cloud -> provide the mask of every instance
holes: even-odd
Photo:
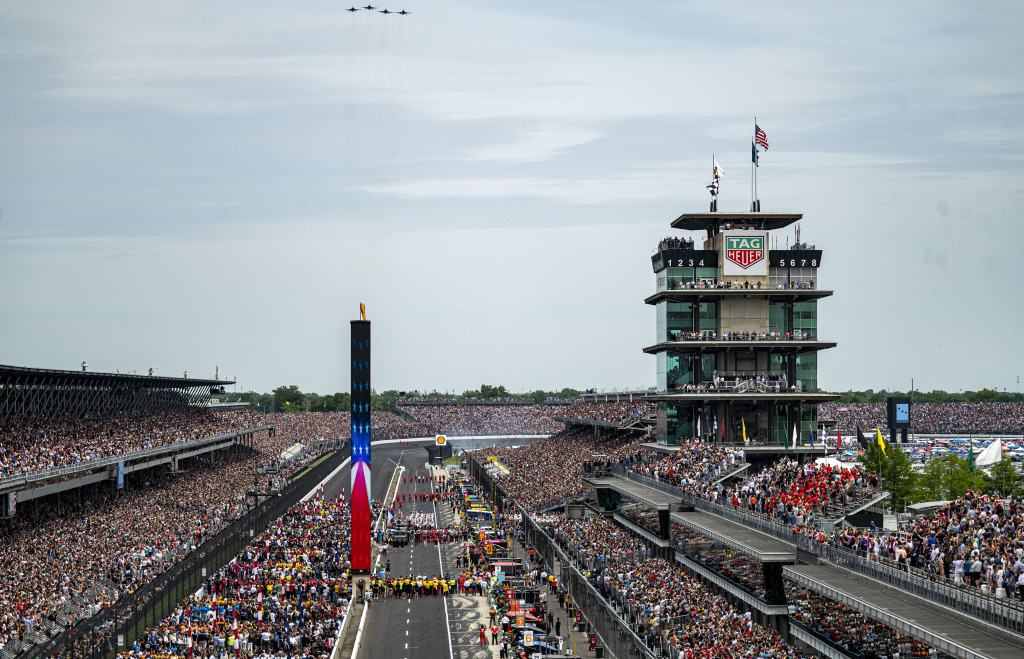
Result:
[[[518,140],[510,142],[472,150],[465,156],[467,160],[485,160],[507,162],[537,162],[552,159],[562,154],[569,149],[600,139],[603,133],[593,130],[568,126],[550,125],[523,133]]]

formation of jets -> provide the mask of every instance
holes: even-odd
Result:
[[[378,12],[387,15],[393,14],[406,15],[413,13],[405,10],[397,11],[397,12],[386,9],[379,9],[371,5],[368,5],[360,8],[354,7],[351,7],[345,10],[349,12],[356,12],[361,10],[365,10],[369,11],[378,10]]]

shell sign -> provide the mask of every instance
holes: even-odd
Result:
[[[446,436],[442,435],[436,435],[435,437],[435,441],[438,446],[442,446],[446,444],[447,438],[446,440]]]

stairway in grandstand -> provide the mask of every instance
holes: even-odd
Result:
[[[746,462],[738,464],[723,472],[714,476],[710,481],[712,485],[718,484],[730,479],[738,477],[745,473],[750,468],[751,464]]]
[[[890,495],[889,491],[880,490],[870,495],[849,501],[844,505],[830,505],[826,507],[822,517],[823,522],[828,523],[837,524],[850,515],[855,514],[864,510],[887,499]]]
[[[624,430],[638,429],[642,427],[644,428],[654,426],[656,423],[657,417],[655,412],[647,412],[649,413],[635,415],[624,420],[621,424],[621,428]]]

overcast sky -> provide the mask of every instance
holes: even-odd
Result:
[[[0,1],[0,363],[74,369],[84,358],[98,371],[158,369],[159,375],[237,376],[240,388],[264,391],[286,383],[322,393],[348,390],[347,336],[362,300],[372,321],[375,388],[456,390],[498,383],[517,390],[651,385],[656,361],[640,349],[655,342],[655,311],[641,301],[656,288],[649,255],[680,213],[707,210],[712,152],[725,170],[720,209],[747,210],[750,199],[750,140],[754,115],[771,142],[758,173],[763,211],[803,212],[802,239],[824,250],[819,285],[837,292],[819,305],[819,335],[840,344],[820,357],[819,385],[828,389],[908,388],[912,377],[919,389],[1015,388],[1022,371],[1022,186],[1024,182],[1024,60],[1018,51],[1024,4],[1015,2],[627,2],[399,0],[411,16],[345,11],[342,3],[317,0]]]

